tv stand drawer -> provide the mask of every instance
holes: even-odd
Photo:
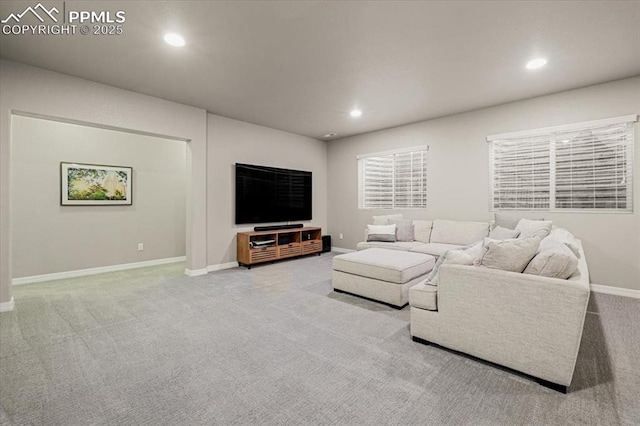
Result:
[[[301,248],[299,243],[290,243],[292,244],[282,245],[278,246],[278,256],[282,258],[283,257],[298,256],[301,254]]]
[[[321,252],[322,250],[322,242],[320,241],[314,240],[312,241],[307,241],[303,242],[302,251],[303,254],[308,254],[312,253]]]
[[[277,258],[276,251],[276,247],[270,246],[272,247],[265,247],[261,248],[251,249],[250,252],[251,263],[255,263],[260,262],[274,260]]]

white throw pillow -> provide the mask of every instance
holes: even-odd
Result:
[[[404,219],[402,214],[393,214],[391,215],[390,215],[373,216],[373,224],[376,225],[389,225],[391,219],[398,220]]]
[[[576,270],[578,266],[578,258],[566,244],[556,241],[551,240],[543,245],[541,244],[539,252],[536,255],[529,263],[523,272],[529,274],[564,279],[569,278]]]
[[[368,229],[368,234],[367,241],[396,242],[396,225],[394,224],[392,225],[367,225]]]
[[[474,264],[474,260],[480,255],[482,248],[482,241],[478,241],[478,242],[463,248],[449,250],[440,256],[427,280],[427,283],[433,285],[437,285],[439,281],[439,269],[442,264],[451,264],[468,265],[470,266]]]
[[[525,219],[521,219],[515,229],[520,231],[520,234],[518,238],[523,239],[530,238],[528,237],[536,236],[542,239],[549,235],[552,227],[552,221],[546,221]]]
[[[520,234],[520,231],[516,229],[510,229],[504,228],[500,226],[496,226],[489,234],[489,238],[498,240],[513,239],[517,238]]]
[[[576,256],[578,259],[581,257],[580,250],[580,244],[578,240],[567,229],[563,228],[553,228],[549,236],[544,239],[541,243],[540,252],[544,243],[550,243],[554,241],[563,243],[567,245]]]
[[[430,241],[432,226],[433,221],[427,220],[413,220],[414,230],[414,240],[425,243],[429,243]]]
[[[495,269],[521,273],[536,254],[541,240],[536,236],[523,239],[497,240],[486,238],[483,240],[481,252],[480,256],[474,261],[474,265]]]

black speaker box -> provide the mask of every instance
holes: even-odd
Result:
[[[331,250],[331,236],[329,235],[324,235],[326,236],[322,236],[322,252],[330,252]]]

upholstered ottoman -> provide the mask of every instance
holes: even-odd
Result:
[[[398,309],[403,308],[408,302],[408,289],[423,280],[426,274],[432,270],[436,259],[432,256],[427,254],[375,248],[336,256],[333,259],[333,287],[335,291],[353,294],[384,303]]]

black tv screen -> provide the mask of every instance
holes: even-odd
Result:
[[[236,185],[235,224],[256,224],[260,223],[312,220],[312,172],[236,163],[235,167]]]

